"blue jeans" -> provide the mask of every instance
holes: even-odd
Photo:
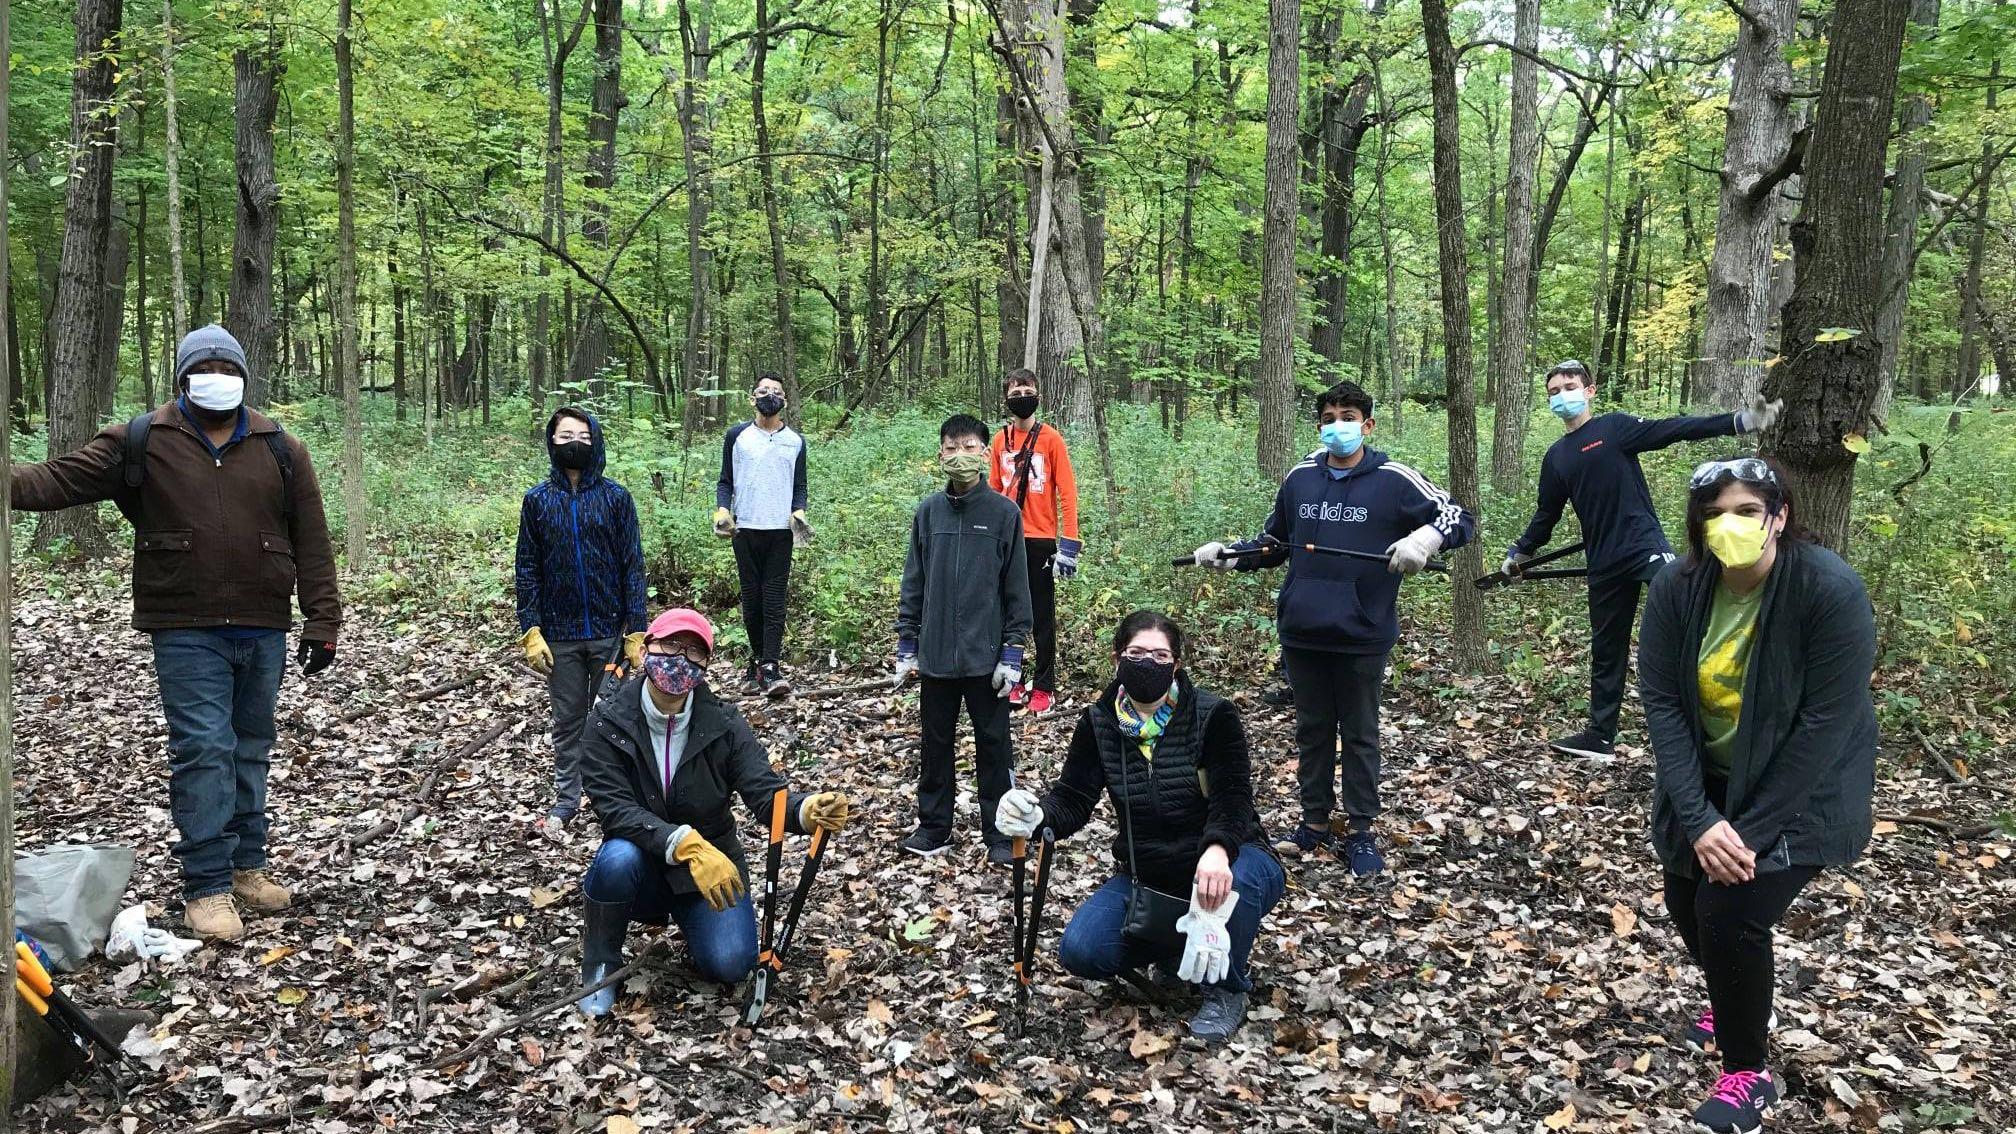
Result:
[[[683,934],[696,969],[706,979],[733,985],[752,970],[758,955],[757,929],[751,897],[746,890],[734,907],[715,912],[699,893],[674,893],[667,880],[665,867],[632,842],[621,838],[604,840],[582,883],[586,899],[599,903],[628,905],[628,921],[664,925],[669,919]]]
[[[1181,958],[1180,950],[1166,955],[1126,937],[1123,932],[1133,881],[1122,873],[1111,877],[1075,912],[1057,948],[1059,963],[1070,973],[1086,979],[1113,979],[1122,972],[1158,962],[1173,967]],[[1233,943],[1230,971],[1219,986],[1242,993],[1252,988],[1246,965],[1264,915],[1282,898],[1286,880],[1281,866],[1259,842],[1244,844],[1232,866],[1234,888],[1241,900],[1227,922]]]
[[[184,897],[192,899],[230,892],[233,871],[264,868],[269,823],[265,811],[269,757],[276,734],[275,705],[287,654],[287,634],[279,632],[248,638],[228,638],[208,630],[157,630],[153,635],[155,665],[169,736],[170,810],[181,837],[172,849],[182,865]]]

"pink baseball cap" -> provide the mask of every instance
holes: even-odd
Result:
[[[681,632],[691,633],[699,637],[711,653],[714,648],[714,630],[710,622],[698,612],[690,608],[672,608],[661,612],[650,624],[646,633],[646,641],[664,639]]]

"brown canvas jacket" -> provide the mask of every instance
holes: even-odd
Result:
[[[292,456],[292,513],[283,507],[283,476],[266,437],[281,428],[264,415],[248,410],[248,436],[217,459],[173,401],[154,410],[147,445],[147,474],[139,491],[134,534],[134,627],[143,630],[237,626],[287,629],[292,624],[292,599],[298,587],[305,640],[336,642],[341,621],[340,597],[323,503],[308,451],[298,437],[285,436]],[[11,497],[15,509],[45,512],[110,500],[125,492],[122,463],[128,425],[122,422],[103,429],[82,448],[44,462],[14,467]]]

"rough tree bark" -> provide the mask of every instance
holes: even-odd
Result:
[[[1749,0],[1738,29],[1733,78],[1728,101],[1719,211],[1707,285],[1707,305],[1699,394],[1704,401],[1731,410],[1744,405],[1762,382],[1771,320],[1773,251],[1782,185],[1798,163],[1791,68],[1785,54],[1798,18],[1799,0]]]
[[[1786,400],[1786,413],[1765,441],[1790,471],[1802,521],[1827,547],[1845,549],[1857,455],[1843,440],[1871,429],[1881,378],[1881,346],[1877,334],[1882,244],[1885,159],[1907,8],[1896,0],[1838,0],[1810,150],[1805,167],[1803,205],[1792,230],[1796,280],[1783,314],[1780,353],[1786,360],[1766,376],[1765,393]],[[1855,333],[1822,343],[1816,337],[1826,328],[1842,328]]]
[[[1260,350],[1255,385],[1260,411],[1256,458],[1260,472],[1279,482],[1294,464],[1295,348],[1298,289],[1296,268],[1298,201],[1300,68],[1299,61],[1300,0],[1269,0],[1263,247],[1259,304]]]
[[[704,400],[696,391],[712,387],[715,367],[713,249],[706,234],[713,199],[711,112],[709,105],[708,72],[712,57],[711,34],[712,0],[678,1],[682,48],[682,69],[678,107],[688,202],[686,231],[689,278],[689,301],[682,368],[685,393],[682,424],[687,433],[695,432],[703,419]]]
[[[793,320],[795,291],[790,282],[780,217],[779,196],[767,116],[765,108],[766,70],[772,32],[767,0],[755,0],[756,31],[752,45],[751,84],[751,110],[758,153],[758,174],[768,236],[773,293],[774,331],[787,403],[787,418],[795,428],[801,411]]]
[[[1975,203],[1974,221],[1970,228],[1967,264],[1961,288],[1962,315],[1960,340],[1951,390],[1955,398],[1970,395],[1981,378],[1981,351],[1986,300],[1982,281],[1989,212],[1998,154],[1992,136],[1984,136],[1977,178],[1982,188]],[[2000,78],[2000,62],[1998,58],[1991,61],[1989,80],[1985,93],[1986,118],[1992,122],[1997,108],[1996,85]]]
[[[1934,110],[1930,96],[1920,93],[1905,99],[1898,112],[1900,149],[1885,228],[1881,277],[1882,294],[1877,325],[1881,351],[1881,379],[1874,413],[1878,420],[1886,420],[1895,390],[1900,341],[1916,262],[1917,226],[1922,207],[1928,148],[1925,128],[1929,125]],[[1937,29],[1941,0],[1912,0],[1909,22],[1921,29]]]
[[[273,268],[280,194],[275,174],[274,125],[278,105],[277,82],[284,68],[273,27],[267,24],[265,45],[240,47],[234,54],[237,202],[227,322],[227,327],[244,348],[248,363],[246,402],[258,408],[267,404],[276,357],[277,331],[273,302]]]
[[[1422,0],[1422,17],[1429,61],[1433,106],[1433,155],[1434,191],[1440,255],[1440,288],[1448,401],[1449,491],[1464,507],[1477,511],[1479,493],[1469,291],[1461,176],[1458,90],[1445,0]],[[1453,586],[1452,590],[1452,662],[1463,671],[1476,672],[1486,664],[1483,614],[1478,592],[1470,586]],[[1473,540],[1456,554],[1455,578],[1474,578],[1484,573],[1477,540]]]
[[[49,454],[72,452],[94,436],[109,405],[101,404],[96,358],[103,294],[104,270],[111,225],[114,156],[117,148],[117,116],[109,111],[114,92],[114,53],[121,26],[120,0],[79,0],[75,13],[75,59],[72,77],[70,147],[63,234],[54,304],[50,319]],[[112,548],[92,506],[43,515],[32,544],[39,551],[65,539],[80,556],[100,557]]]
[[[1539,49],[1539,0],[1515,0],[1515,53],[1511,62],[1511,91],[1504,227],[1505,260],[1496,340],[1491,357],[1493,387],[1496,395],[1492,460],[1493,485],[1501,492],[1514,493],[1521,487],[1525,469],[1523,451],[1531,409],[1532,382],[1528,365],[1528,321],[1532,311],[1535,186],[1539,155],[1538,68],[1531,55]]]
[[[173,321],[168,338],[172,344],[188,331],[189,309],[184,263],[180,177],[179,173],[180,145],[174,64],[175,44],[173,21],[173,0],[164,0],[162,85],[165,120],[164,164],[166,201],[166,217],[172,316]],[[169,393],[173,390],[172,358],[169,358]]]
[[[337,239],[338,266],[334,314],[337,324],[337,376],[341,385],[343,408],[343,495],[345,507],[346,566],[353,576],[363,571],[367,553],[361,398],[361,370],[358,347],[357,296],[357,263],[355,241],[355,147],[352,0],[339,0],[335,60],[338,90],[337,167],[338,222]]]
[[[616,137],[619,113],[625,102],[621,87],[623,12],[621,0],[594,0],[596,69],[587,124],[588,158],[585,184],[590,193],[584,205],[581,235],[588,244],[603,252],[609,245],[609,198],[616,179]],[[571,380],[585,383],[607,364],[611,341],[601,298],[590,296],[568,368]]]
[[[557,5],[550,15],[545,0],[538,0],[546,73],[547,112],[544,145],[544,179],[542,193],[542,237],[563,249],[567,247],[565,220],[564,143],[564,89],[566,66],[593,11],[593,0],[582,0],[572,25],[563,29],[556,43],[555,28],[561,25]],[[549,259],[540,255],[537,268],[541,283],[534,309],[534,328],[530,354],[531,379],[535,398],[533,413],[535,424],[543,427],[543,403],[537,401],[561,365],[554,348]]]

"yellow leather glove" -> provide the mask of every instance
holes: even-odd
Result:
[[[627,667],[633,672],[643,667],[645,632],[637,632],[624,635],[623,648],[623,655]]]
[[[673,851],[674,861],[687,866],[699,891],[714,911],[721,912],[735,905],[744,889],[740,873],[733,861],[716,848],[696,831],[690,831]]]
[[[733,513],[729,508],[717,507],[713,517],[713,530],[716,535],[724,538],[731,537],[735,534],[736,526]]]
[[[823,830],[829,833],[839,833],[851,819],[850,801],[844,793],[828,791],[815,794],[809,797],[801,804],[800,813],[801,826],[809,830]]]
[[[542,675],[550,675],[554,666],[554,655],[544,639],[540,627],[534,626],[525,632],[520,641],[527,664]]]

